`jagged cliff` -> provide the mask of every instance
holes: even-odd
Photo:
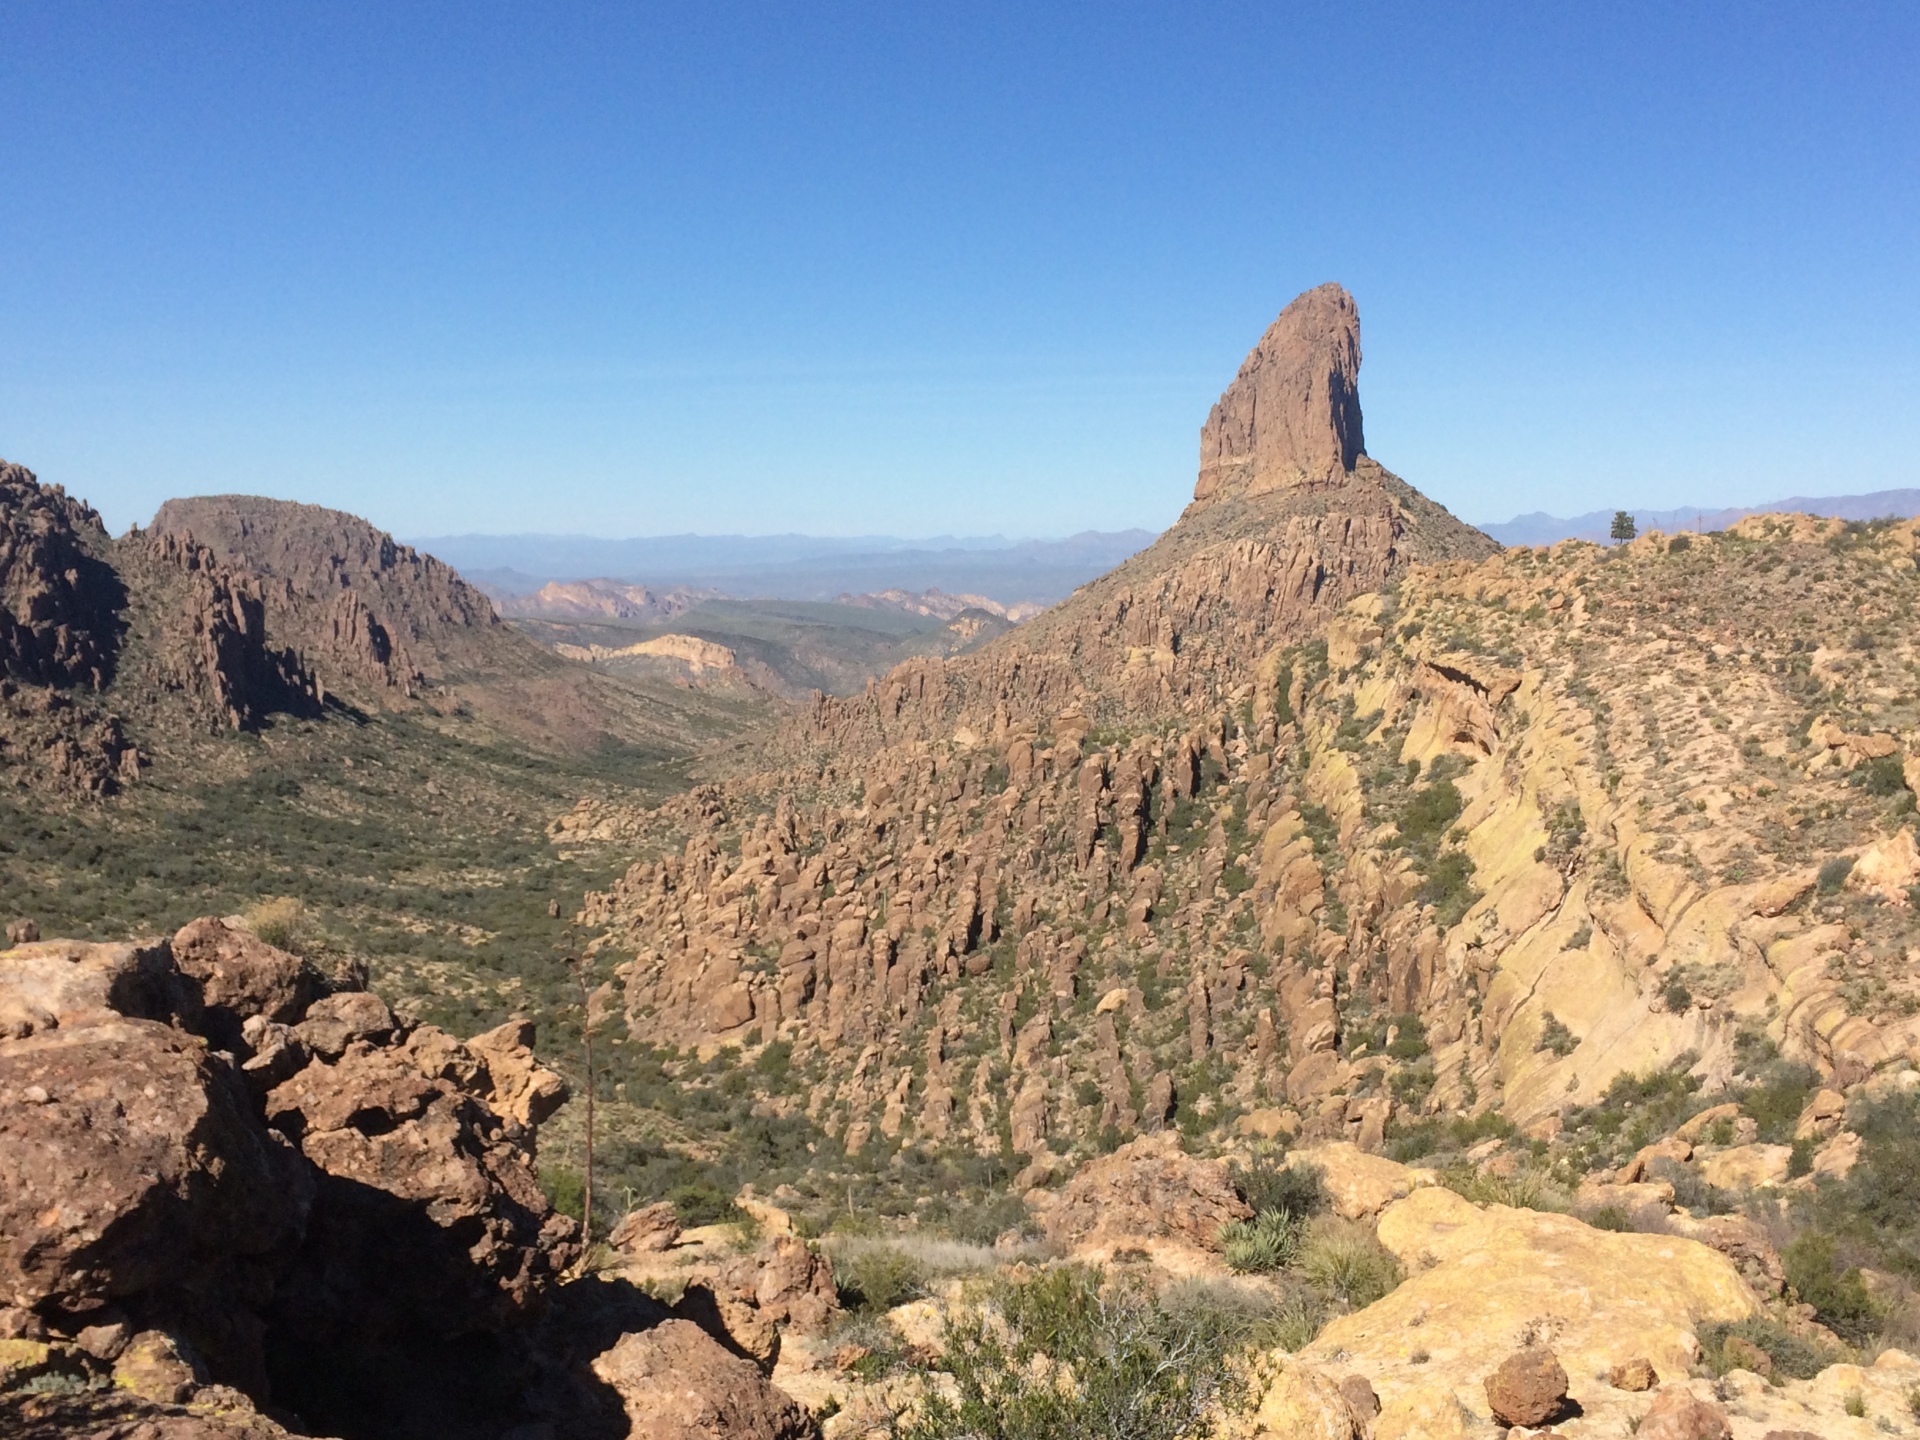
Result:
[[[1274,647],[1311,634],[1353,596],[1385,587],[1416,562],[1482,558],[1499,548],[1364,454],[1357,387],[1359,351],[1357,308],[1344,290],[1331,284],[1306,293],[1285,307],[1216,406],[1202,433],[1200,474],[1192,506],[1156,543],[1023,626],[971,655],[904,664],[856,697],[822,699],[786,732],[786,753],[800,756],[813,746],[840,755],[908,740],[938,740],[960,732],[998,737],[1072,711],[1100,723],[1140,724],[1198,715],[1252,682],[1259,659]]]
[[[1424,1117],[1496,1109],[1544,1134],[1619,1077],[1681,1061],[1712,1081],[1730,1079],[1754,1038],[1847,1083],[1897,1061],[1920,1040],[1906,958],[1907,887],[1920,880],[1903,763],[1920,720],[1900,679],[1913,651],[1901,623],[1916,598],[1915,529],[1765,518],[1720,536],[1498,553],[1356,455],[1346,478],[1266,480],[1296,473],[1269,456],[1207,492],[1161,543],[1029,628],[966,660],[902,667],[857,702],[816,708],[807,761],[640,813],[586,804],[554,828],[562,842],[629,844],[645,856],[582,914],[620,954],[631,1034],[662,1047],[791,1042],[803,1087],[766,1103],[804,1111],[849,1150],[910,1144],[1025,1156],[1032,1181],[1118,1137],[1175,1123],[1195,1135],[1237,1126],[1380,1144]],[[1181,616],[1157,671],[1124,628],[1143,613]],[[1271,354],[1242,371],[1256,425]],[[1275,506],[1288,542],[1246,535]],[[1351,313],[1324,290],[1306,298],[1344,321]]]
[[[107,795],[136,780],[156,758],[183,757],[197,735],[260,730],[275,714],[316,718],[345,707],[437,717],[475,715],[490,729],[543,749],[581,750],[671,733],[681,720],[615,681],[568,663],[500,623],[486,597],[437,560],[419,554],[355,517],[316,507],[242,496],[169,501],[149,528],[110,538],[96,512],[17,465],[0,463],[0,766],[13,786],[56,793]]]

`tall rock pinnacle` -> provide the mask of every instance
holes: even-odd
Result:
[[[1361,359],[1357,307],[1351,295],[1335,282],[1304,292],[1285,307],[1243,363],[1236,378],[1216,403],[1201,431],[1199,472],[1194,494],[1196,504],[1265,493],[1297,485],[1342,479],[1365,452],[1357,380]]]

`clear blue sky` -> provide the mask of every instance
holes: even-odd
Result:
[[[943,4],[79,4],[9,0],[0,25],[0,453],[95,501],[118,529],[174,494],[238,489],[339,505],[405,534],[484,531],[1046,533],[1169,523],[1190,493],[1200,422],[1262,328],[1296,291],[1338,278],[1361,303],[1369,451],[1469,519],[1920,485],[1920,4]]]

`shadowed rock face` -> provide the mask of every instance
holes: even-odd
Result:
[[[0,949],[0,1380],[45,1372],[77,1381],[52,1398],[0,1384],[0,1435],[45,1438],[100,1434],[263,1439],[287,1433],[254,1408],[268,1405],[344,1440],[491,1440],[533,1433],[603,1440],[629,1435],[804,1440],[818,1433],[809,1418],[720,1340],[680,1322],[631,1285],[564,1277],[580,1256],[578,1226],[552,1210],[534,1178],[531,1127],[566,1095],[563,1082],[533,1055],[531,1026],[508,1024],[467,1044],[430,1025],[409,1026],[366,991],[331,993],[308,963],[221,919],[201,918],[166,940],[138,945],[49,940]],[[799,1241],[783,1241],[752,1271],[748,1313],[771,1338],[775,1322],[822,1326],[833,1311],[831,1276]]]
[[[1365,450],[1357,383],[1361,357],[1357,305],[1344,287],[1330,283],[1302,294],[1285,308],[1246,359],[1234,381],[1213,408],[1201,432],[1199,473],[1194,493],[1195,506],[1236,495],[1258,495],[1295,485],[1335,481],[1351,473]]]
[[[442,562],[411,549],[360,518],[322,507],[249,496],[211,496],[168,500],[152,522],[155,533],[193,537],[228,564],[263,577],[270,624],[304,653],[353,681],[400,689],[488,659],[501,626],[488,599]]]

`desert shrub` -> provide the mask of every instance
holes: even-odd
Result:
[[[1171,1306],[1142,1286],[1103,1280],[1097,1270],[1065,1265],[1024,1280],[1001,1284],[948,1320],[944,1363],[953,1381],[950,1391],[935,1390],[894,1429],[900,1440],[1078,1440],[1090,1436],[1126,1436],[1133,1440],[1186,1440],[1211,1434],[1217,1408],[1233,1409],[1246,1382],[1234,1364],[1234,1328],[1209,1307]]]
[[[1624,1207],[1610,1204],[1598,1207],[1582,1217],[1591,1228],[1613,1232],[1630,1233],[1635,1229],[1632,1218]]]
[[[929,1208],[927,1219],[955,1240],[976,1245],[990,1245],[1009,1231],[1026,1237],[1034,1232],[1033,1220],[1021,1196],[1005,1192],[985,1194],[977,1199],[952,1199]]]
[[[1902,762],[1898,754],[1876,758],[1855,769],[1851,777],[1851,783],[1862,788],[1870,795],[1883,798],[1901,794],[1906,788]]]
[[[539,1173],[540,1183],[554,1209],[577,1220],[582,1217],[584,1205],[584,1180],[580,1172],[569,1167],[556,1165],[541,1167]]]
[[[1734,1323],[1715,1322],[1702,1327],[1699,1334],[1703,1364],[1717,1377],[1740,1365],[1737,1357],[1726,1354],[1726,1341],[1737,1337],[1763,1351],[1772,1362],[1773,1374],[1778,1378],[1809,1379],[1827,1366],[1842,1358],[1829,1347],[1821,1346],[1765,1317],[1756,1316]]]
[[[710,1182],[694,1181],[672,1186],[663,1197],[674,1205],[677,1216],[683,1225],[693,1227],[725,1223],[738,1217],[732,1198],[725,1190]]]
[[[1795,1238],[1781,1254],[1787,1281],[1802,1303],[1813,1306],[1818,1320],[1850,1343],[1860,1344],[1870,1339],[1879,1331],[1884,1315],[1867,1288],[1859,1269],[1841,1262],[1835,1237],[1811,1230]]]
[[[1433,843],[1446,833],[1464,810],[1464,800],[1458,789],[1450,779],[1440,779],[1417,791],[1409,801],[1396,824],[1402,839],[1411,844]]]
[[[1854,865],[1853,857],[1837,856],[1822,864],[1817,875],[1817,887],[1820,894],[1829,895],[1837,892],[1848,878]]]
[[[1758,1081],[1740,1096],[1741,1111],[1758,1123],[1760,1140],[1767,1143],[1784,1143],[1791,1139],[1800,1114],[1817,1083],[1817,1076],[1810,1067],[1790,1062],[1775,1061],[1762,1068]]]
[[[927,1272],[921,1261],[901,1247],[885,1244],[873,1244],[833,1248],[834,1277],[842,1305],[851,1312],[879,1314],[927,1294]]]
[[[1543,1012],[1542,1029],[1535,1047],[1536,1051],[1551,1052],[1556,1056],[1564,1058],[1578,1048],[1579,1040],[1564,1023],[1557,1018],[1551,1011]]]
[[[296,897],[282,896],[263,900],[245,912],[244,919],[254,934],[265,943],[298,955],[309,955],[324,943],[324,931],[304,902]]]
[[[1692,1166],[1667,1158],[1658,1158],[1648,1167],[1652,1178],[1667,1182],[1674,1189],[1674,1203],[1694,1214],[1728,1214],[1736,1208],[1731,1195],[1707,1182]]]
[[[1284,1165],[1272,1157],[1258,1157],[1247,1165],[1234,1167],[1232,1177],[1235,1187],[1258,1216],[1276,1212],[1300,1221],[1321,1213],[1329,1203],[1322,1172],[1315,1166],[1297,1162]]]
[[[1392,1121],[1385,1152],[1389,1158],[1405,1163],[1445,1150],[1463,1150],[1484,1139],[1510,1137],[1516,1132],[1513,1123],[1497,1112],[1490,1110],[1474,1116],[1426,1117],[1406,1122]]]
[[[1913,1282],[1920,1279],[1920,1096],[1897,1095],[1858,1107],[1849,1121],[1863,1142],[1859,1161],[1845,1179],[1822,1179],[1808,1208],[1816,1230],[1840,1242],[1834,1253]],[[1845,1285],[1834,1301],[1843,1312],[1854,1297]],[[1808,1280],[1819,1288],[1818,1266]]]
[[[1791,1143],[1787,1174],[1789,1179],[1796,1179],[1811,1173],[1818,1144],[1816,1137],[1809,1136],[1795,1138]]]
[[[1302,1279],[1322,1296],[1346,1310],[1363,1309],[1393,1290],[1403,1278],[1399,1262],[1366,1227],[1323,1220],[1312,1227],[1299,1249],[1297,1269]]]
[[[1443,930],[1458,923],[1468,909],[1481,898],[1481,893],[1471,883],[1475,870],[1474,862],[1463,850],[1452,850],[1438,857],[1431,866],[1418,892],[1418,899],[1423,903],[1433,905],[1437,912],[1436,918]]]
[[[1221,1227],[1218,1240],[1222,1257],[1231,1269],[1244,1273],[1267,1273],[1281,1269],[1291,1261],[1299,1248],[1302,1225],[1294,1215],[1283,1209],[1269,1209],[1258,1213],[1252,1221],[1230,1223]]]
[[[1442,1184],[1476,1204],[1494,1204],[1545,1211],[1564,1212],[1571,1208],[1571,1201],[1540,1171],[1522,1170],[1510,1175],[1499,1175],[1467,1166],[1457,1166],[1442,1172]]]

